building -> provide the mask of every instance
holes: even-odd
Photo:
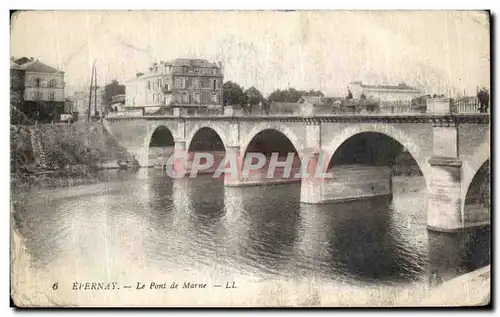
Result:
[[[68,98],[73,102],[73,106],[72,111],[78,113],[79,120],[87,120],[89,111],[89,101],[90,87],[89,90],[83,91],[78,91]],[[91,118],[98,118],[103,114],[105,105],[104,100],[104,89],[98,86],[97,92],[92,90],[92,98],[90,101],[90,114]]]
[[[221,63],[215,63],[200,59],[177,59],[167,62],[153,63],[146,73],[138,73],[135,78],[126,83],[126,93],[125,108],[144,108],[144,113],[149,113],[157,111],[162,107],[168,107],[197,108],[201,107],[208,108],[222,108],[223,102],[223,71]]]
[[[111,101],[109,105],[109,110],[110,112],[123,111],[125,106],[125,102],[126,96],[125,94],[119,94],[114,96],[113,96]]]
[[[364,84],[360,81],[350,82],[349,88],[353,95],[353,99],[361,99],[363,94],[367,99],[376,100],[382,102],[387,101],[391,102],[396,101],[409,101],[422,95],[422,93],[420,90],[410,87],[403,83],[396,86],[384,85],[368,85]]]
[[[60,114],[64,113],[65,98],[64,93],[64,72],[43,63],[36,59],[24,57],[17,59],[11,57],[10,69],[11,75],[11,105],[16,108],[16,111],[27,119],[45,122],[58,121],[60,117]]]

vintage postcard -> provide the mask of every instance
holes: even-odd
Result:
[[[379,307],[482,306],[490,305],[490,134],[491,128],[490,11],[57,11],[30,10],[10,12],[10,96],[11,296],[14,307]]]

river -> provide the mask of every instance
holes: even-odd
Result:
[[[14,226],[23,238],[24,255],[16,268],[19,272],[17,284],[21,293],[62,305],[77,304],[127,305],[133,302],[137,305],[156,305],[176,302],[173,297],[166,302],[157,292],[150,296],[141,296],[136,293],[107,293],[98,296],[72,291],[72,283],[98,280],[117,281],[123,285],[144,282],[149,289],[151,281],[204,281],[209,284],[223,284],[234,281],[240,290],[247,290],[238,297],[211,292],[212,298],[246,304],[269,302],[266,298],[275,293],[255,289],[261,302],[250,291],[252,285],[268,281],[280,281],[303,287],[309,282],[322,286],[313,291],[318,301],[325,304],[354,305],[368,302],[376,304],[373,289],[401,290],[428,286],[430,272],[437,272],[443,281],[490,264],[490,228],[470,230],[459,234],[441,234],[429,232],[426,228],[425,193],[399,184],[392,201],[376,200],[324,205],[304,205],[299,202],[300,184],[236,188],[224,187],[222,182],[207,175],[192,179],[171,180],[161,170],[143,169],[138,171],[107,171],[108,181],[97,184],[36,191],[12,196],[21,206],[13,216]],[[300,292],[294,291],[284,300],[270,304],[301,305]],[[341,302],[330,299],[325,292],[328,287],[345,290]],[[206,305],[207,297],[193,296],[191,304]],[[348,289],[356,289],[356,299],[349,295]],[[56,281],[60,292],[49,289]],[[179,302],[186,302],[185,293]]]

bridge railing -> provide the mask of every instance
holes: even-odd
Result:
[[[353,102],[345,102],[341,105],[331,107],[330,113],[335,114],[368,114],[372,113],[377,114],[402,114],[421,113],[425,112],[425,106],[417,105],[412,104],[410,101],[389,101],[381,102],[359,101],[355,101]],[[323,109],[322,113],[326,112]]]
[[[454,106],[456,110],[457,113],[478,113],[480,104],[478,99],[477,97],[475,98],[471,98],[463,100],[458,100],[454,101]]]
[[[208,108],[200,107],[188,109],[163,108],[153,113],[147,113],[142,110],[109,113],[108,117],[200,117],[242,117],[251,116],[282,117],[286,116],[295,117],[304,116],[308,117],[313,116],[348,115],[391,114],[397,115],[412,114],[420,114],[429,112],[428,105],[429,100],[420,102],[402,101],[385,101],[381,102],[363,101],[351,101],[340,104],[325,104],[309,106],[310,108],[306,109],[307,105],[299,105],[295,107],[273,109],[272,107],[268,108],[261,107],[243,108],[234,108],[227,106],[224,109],[220,108]],[[479,102],[477,98],[471,98],[462,100],[450,100],[450,111],[453,113],[479,113]]]

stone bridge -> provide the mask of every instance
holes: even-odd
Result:
[[[400,115],[385,115],[381,114],[363,115],[287,116],[244,116],[240,117],[228,116],[149,116],[114,118],[107,118],[104,123],[109,132],[133,155],[141,166],[148,166],[149,147],[152,136],[160,127],[166,128],[171,134],[175,151],[183,151],[190,150],[194,139],[200,135],[200,131],[210,130],[217,135],[227,153],[234,153],[240,158],[244,156],[255,137],[267,131],[276,131],[292,144],[299,156],[312,153],[316,159],[321,152],[326,157],[326,161],[332,163],[337,153],[344,151],[344,157],[349,157],[349,141],[361,136],[379,136],[406,149],[416,161],[425,180],[427,196],[428,228],[443,231],[453,231],[464,227],[464,208],[467,192],[476,173],[490,159],[490,130],[488,114],[457,114],[447,112]],[[325,186],[319,180],[301,179],[301,203],[325,203]],[[370,152],[376,156],[394,156],[390,147],[386,149],[378,144]],[[365,138],[365,146],[370,146],[370,138]],[[359,142],[351,146],[359,146]],[[353,153],[359,149],[353,148]]]

